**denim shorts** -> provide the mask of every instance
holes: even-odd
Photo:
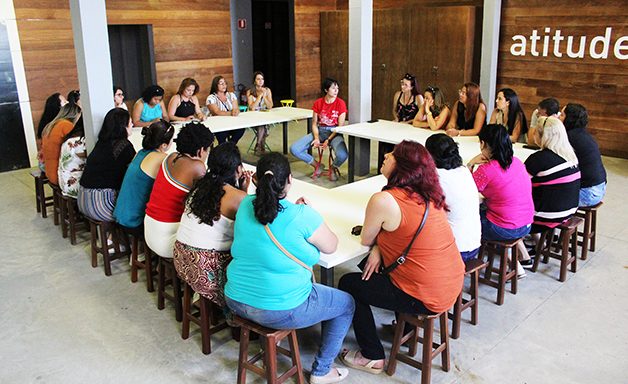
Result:
[[[597,204],[602,201],[605,195],[606,186],[606,182],[590,187],[580,189],[579,198],[579,207],[588,207],[593,206]]]

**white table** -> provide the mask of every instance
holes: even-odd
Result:
[[[202,123],[210,129],[214,133],[227,131],[244,128],[281,123],[283,124],[283,150],[284,154],[288,154],[288,122],[295,120],[307,119],[307,124],[308,134],[311,130],[311,125],[313,113],[311,109],[307,109],[292,107],[279,107],[264,111],[249,111],[240,113],[238,116],[210,116]],[[172,122],[179,128],[188,122],[183,121]]]
[[[355,137],[396,144],[404,140],[413,140],[425,145],[427,138],[436,133],[444,133],[444,131],[432,131],[428,129],[412,127],[413,125],[383,120],[373,123],[360,123],[334,128],[333,130],[339,133],[345,134],[349,136],[349,149],[348,180],[350,184],[354,181],[355,161],[353,154],[355,153]],[[475,156],[480,153],[479,140],[477,136],[461,136],[452,138],[459,144],[459,152],[465,164]],[[535,150],[524,148],[522,143],[514,143],[513,146],[515,156],[524,162],[530,154],[535,153]]]

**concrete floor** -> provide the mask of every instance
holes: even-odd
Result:
[[[200,349],[200,334],[195,327],[189,340],[181,340],[181,325],[175,321],[173,308],[168,304],[163,312],[156,309],[157,293],[147,293],[143,273],[136,284],[130,283],[130,266],[122,260],[113,262],[113,276],[105,277],[102,266],[91,268],[88,235],[82,234],[76,247],[60,236],[60,227],[55,227],[51,217],[43,219],[35,211],[33,181],[27,169],[0,174],[0,238],[2,242],[0,272],[0,383],[236,383],[238,346],[226,330],[212,337],[212,355],[204,356]],[[556,260],[520,281],[518,295],[506,294],[504,306],[495,305],[496,290],[480,285],[480,323],[474,327],[468,322],[469,314],[464,313],[461,338],[451,341],[451,371],[442,372],[438,358],[432,370],[432,383],[628,383],[628,259],[628,206],[621,191],[628,191],[628,160],[604,157],[609,183],[604,205],[600,210],[596,251],[585,262],[579,261],[576,275],[569,272],[566,283],[557,282],[558,266]],[[352,370],[346,383],[418,383],[421,372],[399,363],[395,376],[376,376]],[[298,332],[303,365],[308,371],[316,351],[320,328],[315,326]],[[290,156],[295,177],[308,180],[312,169]],[[290,124],[290,143],[305,132],[304,122]],[[329,187],[346,183],[346,164],[342,167],[343,177],[337,182],[317,180],[317,184]],[[281,133],[277,128],[268,139],[272,148],[280,148]],[[390,312],[378,311],[377,323],[389,325],[393,317]],[[336,279],[346,272],[358,270],[352,262],[337,268]],[[388,352],[393,334],[382,327],[380,334]],[[357,347],[351,329],[343,345],[347,348]],[[245,151],[253,135],[248,131],[239,145]],[[262,383],[261,379],[249,374],[249,382]],[[256,156],[244,155],[245,161],[255,163]]]

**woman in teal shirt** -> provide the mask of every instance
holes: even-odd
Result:
[[[292,181],[289,162],[283,154],[273,152],[262,157],[257,166],[257,194],[246,197],[241,203],[236,216],[234,231],[234,241],[231,249],[233,260],[227,269],[226,300],[229,307],[238,315],[265,326],[277,329],[291,329],[304,328],[322,322],[322,344],[312,366],[311,383],[330,383],[342,380],[349,374],[345,368],[332,368],[331,364],[338,353],[353,317],[354,303],[352,296],[333,288],[312,283],[310,271],[287,256],[274,244],[264,228],[266,223],[279,243],[302,262],[311,267],[318,263],[320,252],[331,253],[336,251],[338,240],[319,214],[310,206],[308,200],[301,196],[294,204],[286,200]]]

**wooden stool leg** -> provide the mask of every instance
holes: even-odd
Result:
[[[424,322],[423,339],[422,358],[421,381],[422,384],[430,384],[431,378],[431,364],[432,356],[433,334],[433,320],[425,318]]]
[[[147,283],[147,292],[154,292],[154,281],[153,258],[153,254],[149,247],[144,243],[145,264],[145,268]]]
[[[459,338],[461,325],[462,299],[463,292],[461,291],[455,303],[453,308],[452,323],[452,333],[451,338],[455,339]]]
[[[245,363],[248,361],[248,357],[249,337],[250,333],[249,330],[244,327],[241,327],[239,357],[237,384],[246,384],[246,367]]]
[[[277,384],[277,361],[276,340],[274,336],[270,336],[268,337],[264,337],[264,345],[265,349],[264,358],[264,362],[266,366],[267,382],[269,384]]]
[[[133,234],[132,238],[131,259],[131,281],[132,283],[136,283],[138,279],[138,269],[137,262],[138,264],[139,244],[139,238]]]
[[[387,374],[390,376],[394,375],[396,370],[397,360],[397,355],[399,352],[403,335],[403,331],[406,323],[404,319],[398,319],[398,323],[396,327],[390,357],[390,359],[387,370]]]
[[[181,322],[183,317],[182,298],[182,294],[181,281],[177,274],[177,273],[173,266],[172,270],[173,276],[173,286],[174,292],[173,294],[175,310],[175,315],[177,322]]]
[[[157,305],[159,310],[163,310],[165,307],[165,298],[163,294],[165,289],[165,266],[162,258],[158,256],[158,303]]]
[[[592,211],[586,211],[584,215],[584,222],[582,236],[582,260],[587,260],[589,247],[592,242],[590,242],[590,233],[591,227]]]
[[[62,232],[62,238],[67,238],[68,236],[68,222],[65,220],[68,216],[68,201],[62,196],[61,195],[59,199],[60,207],[60,220]]]
[[[95,268],[98,266],[98,258],[97,254],[98,244],[97,245],[98,239],[98,229],[96,224],[90,220],[91,243],[92,263],[92,267]]]
[[[473,300],[473,303],[471,307],[472,311],[471,320],[472,325],[478,325],[478,297],[479,271],[474,271],[471,275],[471,281],[470,290],[471,300]]]
[[[193,304],[192,302],[193,294],[191,287],[188,284],[184,284],[183,312],[182,327],[182,339],[188,339],[189,335],[190,327],[190,320],[189,316],[191,315]]]
[[[100,231],[102,248],[103,260],[105,271],[105,276],[112,276],[111,266],[111,262],[109,252],[109,247],[108,243],[107,230],[109,226],[108,224],[103,222],[100,226]]]
[[[516,245],[511,248],[511,253],[510,266],[512,273],[513,271],[513,275],[511,278],[511,291],[512,295],[517,293],[518,285],[517,267],[518,261],[518,249]]]
[[[589,231],[590,241],[590,246],[589,250],[593,252],[595,251],[596,238],[597,218],[597,209],[591,211],[591,218]]]
[[[578,262],[578,228],[576,228],[576,229],[571,235],[571,253],[569,257],[571,266],[571,272],[576,273],[577,266]]]
[[[502,248],[500,256],[500,270],[498,278],[498,288],[497,305],[503,305],[505,292],[506,279],[508,263],[507,256],[507,248]]]
[[[289,336],[289,344],[291,353],[291,357],[293,365],[296,365],[298,378],[297,381],[299,383],[304,383],[305,381],[302,368],[296,333],[293,329]]]
[[[201,297],[200,300],[200,322],[202,341],[202,350],[203,354],[207,355],[211,353],[210,327],[209,321],[210,313],[210,303],[208,299]],[[190,286],[186,284],[187,288]],[[192,301],[192,298],[189,300]],[[183,318],[185,319],[185,315]]]
[[[448,320],[445,312],[440,317],[440,344],[445,346],[441,353],[441,363],[442,369],[447,373],[450,369],[449,343],[448,324]]]
[[[569,256],[569,249],[570,243],[567,238],[567,231],[562,229],[559,238],[559,242],[562,244],[561,251],[560,270],[559,281],[564,282],[566,279],[567,271],[567,267]]]

